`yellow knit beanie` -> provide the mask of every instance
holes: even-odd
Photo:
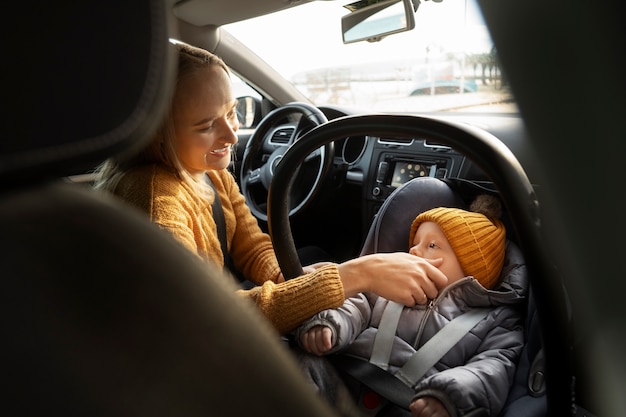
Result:
[[[506,229],[499,219],[501,212],[500,202],[496,197],[488,195],[479,195],[470,206],[470,211],[454,208],[439,207],[422,213],[416,217],[411,226],[409,245],[411,246],[417,229],[421,223],[430,221],[438,224],[450,243],[456,255],[465,274],[471,275],[481,283],[485,288],[490,289],[497,285],[504,262]]]

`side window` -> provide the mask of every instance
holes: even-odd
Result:
[[[244,81],[235,74],[236,73],[231,72],[231,76],[234,96],[237,97],[251,96],[252,97],[260,100],[261,98],[260,94],[251,87]]]

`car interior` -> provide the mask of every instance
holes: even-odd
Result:
[[[263,97],[241,97],[239,141],[232,170],[253,213],[271,237],[285,277],[303,273],[298,249],[315,246],[335,262],[368,253],[405,250],[409,223],[416,213],[443,203],[463,207],[480,191],[500,195],[512,244],[522,252],[531,284],[525,327],[527,339],[503,416],[626,416],[623,316],[622,237],[626,232],[619,187],[621,160],[626,154],[624,136],[624,30],[614,3],[598,5],[579,1],[548,3],[478,1],[520,112],[509,116],[462,113],[455,115],[368,112],[329,104],[317,106],[257,55],[252,54],[222,26],[301,5],[310,1],[258,0],[136,0],[132,2],[12,2],[3,13],[6,88],[2,106],[5,123],[0,144],[0,221],[2,225],[2,325],[4,336],[3,380],[6,415],[251,415],[331,416],[336,414],[306,384],[283,342],[263,318],[235,294],[236,283],[206,266],[132,208],[89,187],[90,174],[106,157],[139,151],[156,129],[173,93],[176,64],[172,39],[201,47],[220,55],[239,78],[250,81]],[[420,0],[405,0],[406,9],[418,13]]]

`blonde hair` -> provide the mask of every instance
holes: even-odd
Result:
[[[161,125],[149,143],[139,152],[129,157],[121,158],[110,158],[97,167],[94,188],[113,192],[121,179],[129,169],[137,166],[156,163],[168,167],[176,174],[179,179],[187,184],[196,191],[196,195],[200,198],[211,203],[214,197],[213,189],[208,183],[195,180],[182,165],[176,153],[174,145],[175,137],[173,114],[173,103],[171,103]],[[175,89],[180,84],[181,80],[189,75],[213,65],[219,65],[230,77],[230,71],[221,58],[203,49],[183,43],[173,42],[173,46],[178,50],[178,69]]]

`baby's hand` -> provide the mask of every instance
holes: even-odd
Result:
[[[319,325],[313,327],[303,334],[300,341],[304,349],[310,353],[320,356],[332,348],[332,334],[331,329],[325,326]]]
[[[433,397],[426,396],[417,399],[410,404],[409,408],[412,417],[449,417],[449,413],[443,404],[437,399]]]

